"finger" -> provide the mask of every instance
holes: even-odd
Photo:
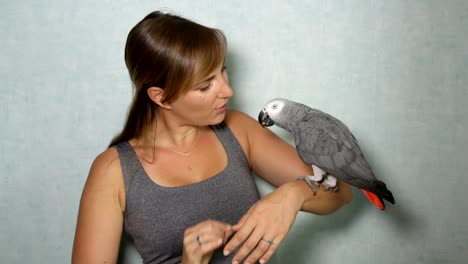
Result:
[[[275,242],[274,240],[265,239],[270,236],[264,235],[260,240],[255,248],[246,259],[244,263],[257,263],[257,262],[261,257],[265,255]]]
[[[203,254],[202,255],[202,251],[196,239],[193,235],[189,235],[191,236],[185,236],[184,239],[184,243],[183,241],[184,246],[183,247],[184,255],[186,254],[193,257],[190,258],[201,258]]]
[[[229,238],[233,233],[235,231],[232,231],[232,226],[228,224],[220,223],[222,224],[215,224],[211,226],[209,226],[199,230],[197,234],[200,240],[204,241],[207,239],[214,240],[212,239],[217,239],[221,238],[222,242],[222,244],[226,243]]]
[[[240,245],[246,241],[254,229],[255,225],[254,221],[249,222],[248,220],[242,227],[230,240],[226,245],[223,252],[225,256],[229,255],[232,252]]]
[[[218,235],[208,234],[204,234],[200,235],[193,235],[187,238],[186,239],[185,244],[187,248],[187,251],[192,253],[192,254],[201,256],[211,252],[218,248],[222,245],[222,237]]]
[[[211,221],[199,229],[199,234],[205,233],[206,234],[215,234],[222,238],[223,242],[224,244],[233,233],[232,226],[226,223],[221,222],[217,221]]]
[[[221,246],[223,242],[222,238],[217,238],[219,239],[212,239],[206,242],[202,241],[201,245],[200,243],[199,245],[197,241],[196,243],[198,244],[199,248],[201,251],[202,255],[204,255],[213,251]]]
[[[259,262],[262,264],[266,263],[272,256],[276,251],[279,246],[283,240],[285,236],[281,235],[280,235],[271,241],[273,241],[273,242],[263,256],[261,256]],[[252,263],[251,261],[250,263]]]
[[[233,229],[231,225],[227,225],[224,230],[224,234],[223,243],[224,245],[228,240],[234,233]]]
[[[239,263],[244,259],[255,249],[259,248],[257,253],[258,257],[257,259],[261,256],[267,251],[269,247],[269,243],[261,243],[261,239],[264,233],[263,231],[256,229],[251,233],[251,234],[248,239],[244,242],[242,246],[235,256],[233,258],[233,263],[237,262]],[[248,263],[255,263],[255,261],[251,262]]]
[[[226,232],[229,236],[231,228],[232,229],[230,225],[222,222],[210,220],[207,220],[185,230],[184,237],[184,243],[191,252],[199,251],[198,247],[202,244],[207,244],[208,242],[212,242],[221,239],[221,245],[226,239]],[[211,245],[211,243],[208,244]]]
[[[236,231],[238,231],[242,226],[245,222],[248,216],[248,213],[244,215],[238,222],[238,223],[233,226],[233,230]]]
[[[186,230],[186,234],[195,234],[206,233],[210,233],[214,232],[222,234],[225,233],[229,233],[229,230],[232,229],[232,226],[226,223],[214,220],[206,220],[196,225],[191,227]]]
[[[219,232],[215,232],[199,233],[199,234],[195,236],[195,241],[197,241],[197,243],[202,244],[207,242],[221,239],[223,243],[224,242],[225,237],[224,233],[220,230]]]

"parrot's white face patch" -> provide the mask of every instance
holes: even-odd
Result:
[[[275,121],[275,120],[280,114],[285,105],[286,104],[282,101],[278,100],[273,100],[269,102],[268,102],[265,107],[264,110],[273,121]]]

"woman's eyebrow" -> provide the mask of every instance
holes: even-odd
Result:
[[[215,74],[213,74],[213,75],[209,77],[201,82],[199,83],[203,83],[208,82],[214,79],[215,78]]]
[[[203,83],[208,82],[214,79],[216,75],[216,73],[213,74],[209,77],[206,79],[200,82],[200,84]],[[225,60],[223,60],[223,64],[221,65],[223,65],[221,69],[222,71],[227,68],[226,67],[224,64],[225,64]]]

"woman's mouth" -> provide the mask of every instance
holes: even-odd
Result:
[[[225,104],[221,106],[222,107],[216,108],[217,113],[218,112],[221,113],[225,112],[226,108],[226,105],[228,104]]]

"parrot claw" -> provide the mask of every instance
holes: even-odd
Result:
[[[311,165],[314,171],[314,175],[309,175],[300,177],[299,179],[305,180],[314,193],[314,196],[317,192],[317,189],[320,188],[320,184],[322,184],[325,191],[329,191],[331,187],[334,192],[338,191],[337,186],[337,179],[329,174],[318,167],[314,165]]]
[[[306,178],[311,181],[315,183],[320,183],[323,179],[323,175],[318,174],[316,175],[307,175]]]
[[[306,175],[308,176],[303,176],[298,178],[298,180],[304,180],[309,186],[313,192],[314,196],[316,195],[317,191],[317,190],[320,186],[321,185],[314,180],[316,178],[312,175]]]
[[[327,174],[327,173],[318,167],[314,165],[311,165],[312,168],[314,172],[314,174],[313,176],[309,176],[311,179],[312,180],[316,182],[321,182],[323,179]]]
[[[324,185],[325,191],[328,191],[331,187],[335,193],[338,190],[337,179],[333,176],[327,173],[326,177],[325,175],[323,182],[322,183],[323,187]]]

